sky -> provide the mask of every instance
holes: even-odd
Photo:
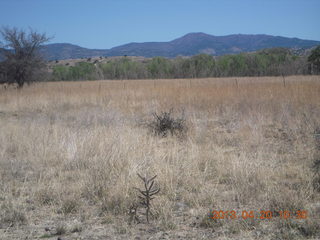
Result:
[[[23,29],[31,28],[39,32],[45,32],[48,36],[53,37],[50,43],[71,43],[87,48],[106,49],[132,42],[165,41],[170,41],[191,32],[201,32],[218,36],[233,34],[265,34],[313,40],[320,40],[320,0],[0,0],[0,27],[17,27]]]

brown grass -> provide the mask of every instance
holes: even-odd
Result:
[[[21,89],[0,89],[0,239],[21,239],[25,236],[49,238],[56,236],[59,228],[64,227],[63,234],[72,240],[80,237],[127,239],[156,237],[197,239],[201,236],[208,238],[284,239],[319,238],[319,229],[320,195],[313,187],[314,178],[313,163],[320,155],[314,132],[320,125],[320,78],[316,76],[287,76],[285,88],[281,77],[245,78],[233,78],[215,79],[145,80],[39,83]],[[149,225],[143,222],[137,225],[129,222],[128,210],[138,197],[134,187],[140,187],[140,182],[137,173],[157,176],[161,191],[153,201],[153,216]],[[153,136],[141,123],[150,121],[153,112],[169,111],[172,107],[177,115],[184,111],[188,127],[187,136],[182,139],[171,137],[164,138]],[[276,217],[271,220],[208,220],[207,214],[212,210],[236,210],[241,214],[241,210],[273,210],[308,210],[308,220],[291,220],[287,222]]]

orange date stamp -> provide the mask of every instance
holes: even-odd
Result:
[[[215,210],[211,212],[210,217],[212,219],[253,219],[270,220],[274,218],[274,217],[278,217],[285,220],[288,219],[306,219],[308,218],[308,214],[306,210],[288,211],[289,210],[278,211],[274,211],[264,210],[256,211],[248,210],[238,211],[238,212],[234,210],[227,211],[219,210]]]

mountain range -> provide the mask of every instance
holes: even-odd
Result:
[[[224,36],[215,36],[203,33],[190,33],[168,42],[151,42],[135,43],[135,42],[107,49],[90,49],[67,43],[57,43],[45,45],[42,50],[45,57],[49,60],[71,59],[82,58],[86,58],[98,56],[135,56],[150,57],[161,56],[165,57],[190,56],[202,53],[218,56],[228,54],[234,54],[242,52],[250,52],[262,49],[276,47],[282,47],[299,49],[300,48],[309,48],[320,44],[320,41],[306,40],[278,36],[274,36],[262,34],[255,35],[243,34],[236,34]]]

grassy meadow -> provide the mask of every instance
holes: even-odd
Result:
[[[223,78],[165,80],[145,80],[58,82],[38,83],[19,89],[1,87],[0,92],[0,239],[103,239],[306,239],[320,239],[320,218],[320,104],[320,76],[291,76],[285,78],[279,77]],[[137,209],[140,223],[130,221],[130,207],[138,202],[138,192],[135,187],[142,188],[143,184],[136,173],[145,176],[157,176],[155,183],[161,189],[152,202],[150,224],[146,223],[142,206]],[[171,110],[174,117],[185,118],[187,128],[183,137],[172,136],[162,137],[153,135],[146,126],[153,118],[153,114]],[[239,217],[242,211],[254,211],[257,216],[260,211],[273,211],[273,219],[210,219],[212,210],[235,211]],[[308,219],[281,219],[277,212],[286,210],[294,213],[299,210],[308,212]]]

